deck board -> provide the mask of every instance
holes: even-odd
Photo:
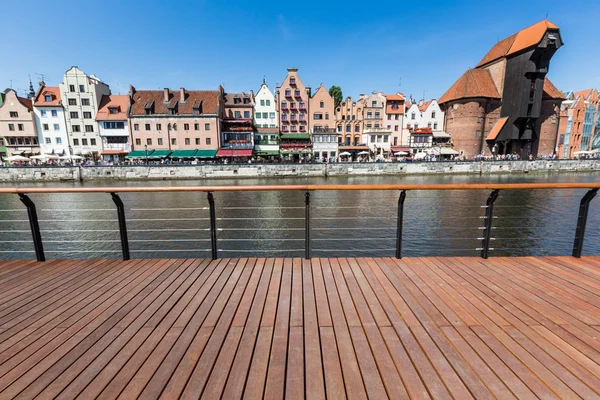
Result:
[[[600,398],[600,257],[451,258],[437,257],[405,259],[379,258],[284,259],[280,258],[201,260],[196,259],[51,261],[44,263],[25,261],[0,261],[0,399],[140,398],[271,399],[459,398],[464,399]]]

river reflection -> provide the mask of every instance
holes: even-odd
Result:
[[[215,196],[220,257],[304,256],[304,192],[217,192]],[[354,256],[394,256],[396,242],[395,234],[398,191],[320,191],[311,193],[311,253],[313,257]],[[501,192],[496,204],[491,255],[567,255],[571,252],[579,202],[587,190],[529,190]],[[126,193],[121,196],[125,206],[132,258],[177,257],[210,257],[209,211],[205,193],[169,193]],[[403,256],[477,256],[481,242],[484,207],[489,191],[409,191],[405,203]],[[41,194],[30,196],[37,207],[47,259],[96,258],[117,258],[121,256],[119,233],[114,204],[108,194]],[[583,174],[532,174],[516,175],[317,178],[131,182],[86,182],[82,186],[140,186],[305,184],[476,183],[545,182],[596,182],[600,173]],[[15,195],[1,195],[0,257],[4,259],[35,258],[25,208]],[[586,255],[600,255],[600,209],[595,198],[590,209],[584,251]],[[23,186],[49,187],[82,185],[78,183],[28,184]]]

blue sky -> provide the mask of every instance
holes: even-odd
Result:
[[[28,73],[35,83],[43,73],[49,85],[56,85],[70,66],[77,65],[89,74],[95,74],[109,84],[114,93],[126,94],[130,83],[139,89],[175,88],[212,89],[222,84],[228,92],[258,90],[264,75],[272,89],[285,78],[287,66],[296,66],[304,83],[316,89],[320,84],[341,86],[344,94],[353,96],[374,91],[392,92],[401,91],[416,98],[439,98],[468,67],[473,67],[496,42],[546,17],[559,26],[565,45],[557,53],[551,63],[549,77],[560,90],[578,90],[600,86],[597,22],[600,18],[600,2],[596,1],[515,0],[493,1],[389,1],[361,2],[299,1],[155,1],[96,0],[53,2],[35,0],[2,2],[0,10],[3,39],[0,43],[0,87],[28,88]]]

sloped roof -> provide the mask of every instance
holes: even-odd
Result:
[[[560,28],[546,19],[543,20],[520,31],[498,42],[492,48],[476,66],[479,67],[486,64],[536,45],[541,41],[548,29],[553,29],[557,30]]]
[[[51,107],[56,107],[61,105],[61,96],[59,87],[41,86],[38,91],[34,100],[34,106],[38,107],[42,107],[46,106]],[[50,102],[45,102],[45,96],[50,95],[52,98]]]
[[[193,114],[193,109],[199,106],[201,114],[217,114],[217,108],[219,100],[219,92],[216,90],[194,90],[185,92],[186,96],[185,102],[180,102],[180,90],[169,90],[169,103],[164,103],[164,90],[137,90],[133,92],[131,110],[131,115],[145,115],[145,105],[154,103],[154,114],[168,114],[168,106],[173,99],[179,102],[177,110],[177,115]]]
[[[401,93],[397,93],[397,94],[387,94],[383,95],[385,96],[387,100],[405,100],[405,98]]]
[[[430,104],[431,104],[432,100],[430,100],[428,101],[418,105],[419,110],[422,112],[426,111]]]
[[[580,91],[574,92],[573,94],[575,98],[580,97],[584,99],[588,99],[588,98],[592,93],[594,89],[590,88],[592,89],[588,89]]]
[[[225,93],[224,97],[225,107],[236,106],[244,106],[248,107],[254,105],[254,99],[252,93],[246,93],[243,92],[239,93]],[[234,99],[238,98],[242,100],[241,103],[235,104]],[[243,99],[248,99],[249,103],[244,103]]]
[[[509,118],[507,117],[503,117],[498,119],[498,120],[490,132],[486,140],[495,140],[499,134],[506,124]]]
[[[495,98],[500,99],[501,97],[496,88],[489,71],[485,69],[468,69],[452,86],[439,100],[437,104],[442,104],[454,100],[466,98]]]
[[[127,95],[103,95],[102,97],[96,117],[96,121],[123,120],[127,120],[127,114],[130,103],[130,97]],[[111,114],[109,108],[113,108],[113,107],[117,109],[116,114]]]
[[[18,101],[24,106],[30,110],[32,110],[32,100],[28,98],[21,97],[17,97]]]
[[[565,98],[564,94],[554,86],[554,84],[547,78],[545,78],[543,87],[544,97],[549,98],[560,100],[564,100]]]

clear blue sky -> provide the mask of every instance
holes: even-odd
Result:
[[[546,17],[560,26],[565,46],[558,51],[551,63],[549,77],[560,90],[578,90],[600,86],[600,52],[596,51],[599,40],[597,25],[600,15],[600,1],[511,0],[497,1],[463,1],[457,6],[454,1],[364,1],[356,2],[296,1],[164,1],[150,0],[142,2],[114,0],[96,0],[53,2],[36,1],[4,1],[0,6],[2,38],[0,45],[0,88],[9,87],[11,78],[13,88],[24,91],[28,86],[28,73],[36,84],[38,73],[46,74],[47,84],[56,85],[70,66],[76,65],[89,74],[95,74],[109,84],[114,93],[126,93],[130,83],[139,89],[173,88],[212,89],[222,84],[229,92],[257,90],[264,76],[272,89],[285,78],[287,66],[296,66],[304,83],[316,89],[320,83],[341,86],[344,94],[355,96],[375,90],[388,93],[397,91],[401,80],[401,92],[416,97],[439,98],[467,68],[475,66],[496,41]]]

